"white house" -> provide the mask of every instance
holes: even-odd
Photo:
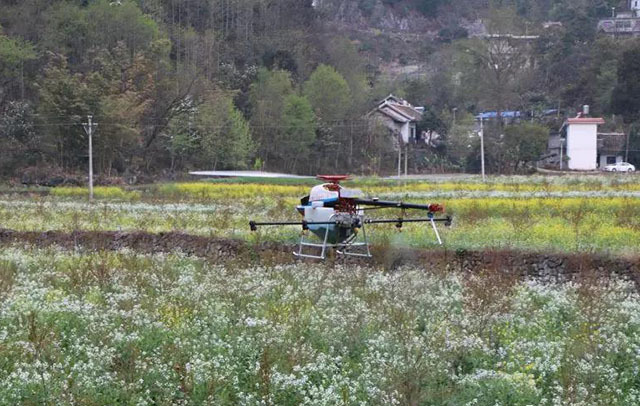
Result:
[[[640,0],[628,0],[628,4],[629,8],[635,15],[636,16],[640,16]]]
[[[627,0],[625,6],[620,10],[613,8],[612,17],[601,19],[598,24],[597,28],[599,32],[615,36],[625,35],[640,36],[640,0]]]
[[[598,145],[598,125],[605,123],[604,119],[598,118],[586,117],[581,113],[577,117],[567,119],[564,124],[561,130],[561,137],[566,139],[566,149],[564,153],[567,159],[567,168],[573,170],[595,170],[597,167]]]
[[[415,107],[405,100],[393,95],[389,95],[378,103],[377,107],[370,112],[368,116],[378,121],[390,130],[395,139],[405,144],[417,141],[416,126],[421,119],[424,108],[419,107]]]

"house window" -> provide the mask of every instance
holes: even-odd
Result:
[[[616,164],[616,157],[614,156],[607,156],[606,159],[606,164],[608,165],[612,164]]]
[[[620,29],[624,30],[627,29],[631,29],[631,27],[632,25],[630,20],[627,20],[623,21],[617,21],[615,25],[616,25],[616,29]]]

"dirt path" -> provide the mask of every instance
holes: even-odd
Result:
[[[437,250],[413,249],[382,246],[372,246],[373,259],[351,258],[328,258],[327,263],[370,265],[392,270],[404,265],[413,265],[436,270],[455,270],[470,272],[497,270],[517,276],[527,276],[552,280],[571,280],[585,273],[603,276],[614,274],[629,278],[640,284],[640,257],[630,258],[621,258],[590,254],[555,254],[506,250],[492,250],[474,251],[441,249]],[[172,232],[155,234],[142,232],[86,231],[69,232],[55,231],[37,232],[0,229],[0,246],[21,246],[46,247],[57,246],[65,249],[104,250],[129,249],[143,253],[180,252],[202,257],[215,262],[230,262],[291,263],[297,260],[291,255],[295,245],[268,242],[253,244],[246,241],[214,238]]]

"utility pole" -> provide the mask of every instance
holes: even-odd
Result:
[[[562,170],[563,170],[563,158],[564,160],[563,153],[564,140],[561,135],[560,138],[560,158],[559,169]]]
[[[407,174],[408,162],[408,151],[409,145],[408,142],[405,146],[405,150],[404,169],[404,176],[406,179],[408,172]]]
[[[483,118],[481,115],[480,120],[480,134],[481,158],[481,163],[482,181],[485,182],[485,163],[484,142],[484,137],[483,122]]]
[[[629,142],[630,134],[632,126],[629,126],[628,130],[627,131],[626,138],[625,157],[625,162],[629,162],[628,158],[629,148]]]
[[[88,136],[89,144],[89,200],[92,201],[93,199],[93,164],[92,141],[92,137],[94,130],[99,124],[92,122],[92,115],[88,115],[87,118],[88,119],[86,123],[82,123],[83,127],[85,131]]]
[[[398,174],[398,178],[400,178],[401,174],[402,153],[402,142],[400,139],[398,146],[398,171],[397,169]]]

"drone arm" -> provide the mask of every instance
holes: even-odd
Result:
[[[403,223],[429,222],[444,222],[444,226],[450,226],[452,221],[452,217],[448,216],[443,218],[430,218],[432,217],[425,218],[403,219],[404,218],[392,219],[364,219],[362,223],[369,224],[384,224],[395,223],[397,227],[401,228]]]
[[[305,221],[293,222],[260,222],[250,221],[249,224],[251,231],[256,231],[258,226],[275,226],[294,225],[298,225],[302,226],[303,230],[307,230],[309,225],[335,225],[337,221],[319,222],[309,222]]]
[[[406,209],[412,209],[423,210],[431,212],[440,212],[445,210],[440,204],[420,204],[408,203],[392,201],[384,201],[373,199],[354,199],[354,202],[359,205],[369,206],[384,207]]]

